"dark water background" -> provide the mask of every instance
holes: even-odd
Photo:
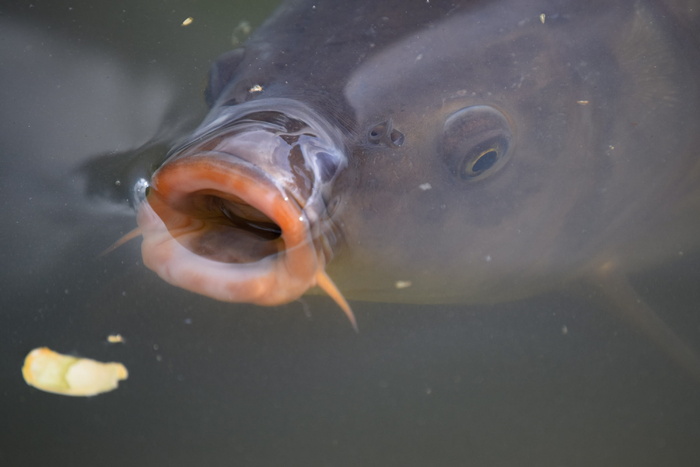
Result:
[[[201,94],[210,60],[231,47],[231,33],[242,19],[257,25],[272,9],[275,2],[167,1],[77,2],[44,0],[0,5],[0,254],[0,465],[5,466],[376,466],[700,466],[700,385],[675,366],[644,337],[613,314],[590,291],[573,289],[500,306],[406,306],[352,303],[362,331],[355,335],[336,305],[322,296],[271,309],[217,303],[168,286],[141,265],[137,241],[103,258],[99,252],[136,224],[129,209],[86,197],[75,167],[92,156],[138,147],[154,135],[169,108],[187,109],[196,118],[205,112]],[[125,363],[131,375],[117,391],[92,398],[69,398],[43,393],[27,386],[19,373],[27,351],[45,345],[62,352]],[[632,279],[640,293],[679,334],[700,349],[699,258],[688,257]],[[121,332],[125,344],[107,345],[106,336]],[[186,28],[179,25],[189,15],[195,22]]]

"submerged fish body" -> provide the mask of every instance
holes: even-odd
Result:
[[[518,299],[611,265],[624,272],[650,267],[696,249],[700,243],[700,97],[698,35],[699,12],[688,2],[587,2],[543,0],[447,1],[288,1],[241,47],[221,57],[212,68],[208,92],[211,114],[183,144],[175,147],[152,178],[148,194],[138,213],[144,263],[172,284],[222,300],[272,305],[294,300],[318,284],[334,295],[352,298],[406,302],[488,302]]]

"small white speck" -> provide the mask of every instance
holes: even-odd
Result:
[[[419,188],[424,191],[430,190],[432,187],[430,183],[424,183],[419,185]]]
[[[398,289],[402,289],[406,288],[411,287],[412,283],[411,281],[406,281],[400,280],[395,282],[395,287]]]
[[[565,325],[563,325],[561,330],[562,334],[563,335],[567,335],[568,333],[568,327]]]
[[[545,13],[541,13],[539,16],[539,18],[542,24],[544,24],[546,19],[546,17]]]
[[[485,259],[486,262],[490,262],[492,259],[491,255],[486,255],[484,259]]]

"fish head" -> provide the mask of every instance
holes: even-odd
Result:
[[[169,283],[222,300],[272,305],[293,300],[317,284],[336,293],[334,282],[347,297],[380,301],[481,303],[517,299],[557,287],[561,282],[590,273],[591,264],[624,259],[629,270],[676,254],[679,244],[697,246],[697,207],[677,198],[683,192],[696,193],[697,158],[692,155],[695,128],[672,123],[697,119],[698,89],[694,65],[676,54],[677,37],[659,28],[653,12],[640,2],[612,6],[596,1],[597,9],[588,4],[543,2],[541,9],[528,2],[464,2],[442,6],[431,18],[432,3],[414,4],[409,15],[395,14],[389,2],[374,2],[353,27],[344,27],[349,6],[332,3],[317,9],[310,3],[286,4],[244,45],[215,64],[208,95],[212,110],[200,128],[154,174],[148,198],[139,211],[145,263]],[[667,229],[683,208],[689,215],[685,228]]]
[[[481,3],[471,11],[463,12],[405,37],[373,55],[354,71],[343,91],[355,112],[358,129],[349,168],[337,183],[344,210],[341,216],[347,247],[329,269],[335,279],[350,290],[350,295],[389,301],[426,302],[487,302],[516,299],[541,291],[571,276],[584,274],[585,263],[598,254],[601,243],[612,245],[604,225],[615,223],[605,210],[607,191],[616,176],[620,187],[636,176],[616,174],[609,147],[623,143],[612,134],[622,125],[613,108],[626,111],[624,100],[637,84],[630,78],[631,89],[621,92],[626,77],[615,52],[612,21],[616,16],[550,17],[543,22],[528,4],[505,9],[502,3]],[[641,148],[630,131],[626,148],[632,153]],[[595,38],[582,29],[587,26],[603,33]],[[344,184],[344,176],[356,178]]]

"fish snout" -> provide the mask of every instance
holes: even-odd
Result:
[[[260,305],[277,305],[296,299],[316,284],[332,254],[324,237],[326,213],[323,193],[341,166],[335,149],[301,124],[295,123],[291,130],[278,120],[270,122],[248,117],[226,127],[173,154],[154,174],[145,200],[139,208],[138,220],[143,236],[142,252],[144,263],[166,281],[179,287],[223,301],[252,303]]]

